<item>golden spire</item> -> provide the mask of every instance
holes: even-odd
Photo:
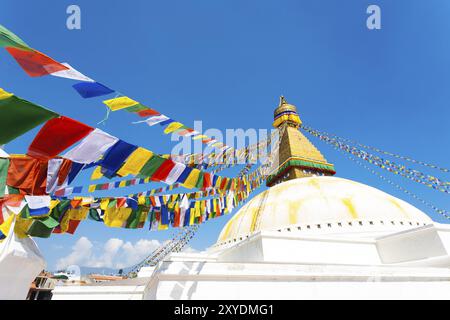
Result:
[[[281,96],[279,105],[274,112],[274,121],[273,126],[279,128],[283,127],[282,134],[280,138],[280,142],[278,160],[278,168],[267,178],[267,185],[271,186],[288,180],[316,175],[335,175],[334,166],[330,164],[315,146],[301,133],[299,129],[302,123],[297,113],[297,108],[293,105],[289,104],[283,96]]]
[[[274,121],[273,126],[277,128],[284,124],[297,128],[301,126],[301,121],[299,117],[297,112],[297,108],[293,105],[289,104],[286,100],[284,96],[280,96],[279,106],[275,109],[274,114]]]

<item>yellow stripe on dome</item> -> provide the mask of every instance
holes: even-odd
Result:
[[[294,202],[289,202],[289,224],[293,225],[295,224],[299,224],[298,219],[298,214],[300,210],[300,208],[303,204],[306,199],[300,199]]]
[[[318,179],[312,178],[310,178],[308,182],[309,185],[314,187],[320,190],[321,189],[321,185],[320,184],[317,180]]]
[[[391,197],[388,198],[388,199],[390,203],[391,203],[400,210],[400,211],[405,217],[409,219],[410,218],[409,214],[405,211],[405,209],[396,201],[397,200]]]
[[[342,201],[342,202],[346,207],[348,211],[354,220],[358,218],[358,214],[355,208],[351,199],[349,198],[344,198],[340,200]]]

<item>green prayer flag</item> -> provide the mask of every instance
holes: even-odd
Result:
[[[48,120],[59,116],[58,114],[50,110],[44,108],[40,106],[14,96],[0,100],[0,145],[5,144]]]
[[[71,200],[69,199],[63,199],[65,200],[60,200],[60,201],[52,210],[50,214],[51,217],[57,221],[61,221],[64,215],[68,210],[70,205]]]
[[[9,159],[5,158],[1,158],[0,161],[0,197],[2,197],[5,195],[6,183],[9,165]]]
[[[34,219],[33,223],[32,223],[27,232],[28,235],[34,237],[46,238],[50,237],[51,234],[54,228],[59,225],[58,221],[50,217],[45,217],[47,218],[39,219]]]
[[[139,206],[138,209],[132,211],[126,223],[126,228],[132,229],[136,229],[138,227],[140,218],[141,216],[143,206]]]
[[[196,188],[201,189],[203,188],[204,175],[203,172],[200,172],[198,180],[196,184]]]
[[[102,219],[101,219],[97,210],[98,209],[92,208],[89,211],[89,213],[88,218],[95,221],[102,221]]]
[[[140,104],[137,104],[133,106],[126,108],[126,111],[135,113],[138,112],[148,109],[149,108],[145,106],[139,103]]]
[[[25,42],[16,35],[6,28],[4,26],[0,25],[0,47],[15,47],[19,49],[30,50],[32,50]]]
[[[163,163],[163,162],[167,160],[163,158],[155,155],[143,166],[139,173],[138,177],[142,178],[143,177],[151,177],[156,171]]]
[[[12,187],[8,186],[8,194],[20,194],[20,193],[19,189]]]

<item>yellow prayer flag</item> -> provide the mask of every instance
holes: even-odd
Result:
[[[118,170],[117,174],[121,176],[133,175],[137,175],[145,164],[149,161],[154,154],[150,151],[139,146],[128,158],[123,166]]]
[[[124,181],[120,181],[119,184],[119,188],[126,187],[126,180],[122,180]]]
[[[101,171],[101,166],[97,166],[93,171],[91,176],[91,180],[97,180],[102,178],[103,176],[102,172]]]
[[[165,134],[167,134],[171,133],[176,130],[184,126],[182,123],[178,122],[174,122],[170,123],[164,131]]]
[[[0,100],[9,98],[9,97],[13,96],[13,94],[8,92],[7,92],[1,88],[0,89]]]
[[[195,188],[200,174],[200,170],[194,168],[191,172],[186,179],[183,184],[183,186],[190,189]]]
[[[124,96],[125,97],[120,97],[103,101],[103,103],[109,107],[112,111],[115,111],[123,109],[139,104],[139,102],[135,101],[132,99],[128,97]]]
[[[56,207],[56,205],[61,201],[57,200],[51,200],[49,209],[51,213],[51,210]]]
[[[10,229],[15,217],[15,214],[11,214],[7,220],[3,222],[0,226],[0,231],[5,237],[9,235]]]
[[[18,216],[15,223],[14,230],[15,234],[20,238],[26,238],[28,237],[27,232],[29,229],[34,220],[32,219],[25,219],[21,218]]]
[[[109,207],[108,206],[110,200],[107,198],[105,198],[101,200],[100,204],[100,208],[101,210],[105,210]]]
[[[95,191],[96,187],[96,185],[89,185],[88,189],[88,193],[89,191],[91,193]]]
[[[193,140],[197,140],[205,138],[209,138],[205,135],[198,135],[192,138]]]
[[[109,208],[105,210],[104,221],[105,225],[109,226],[110,227],[122,227],[124,226],[132,211],[132,210],[133,209],[124,207],[118,208],[112,207],[114,208]]]
[[[138,197],[138,205],[145,205],[146,201],[146,197],[142,195]]]
[[[170,226],[166,225],[161,225],[161,223],[158,227],[158,230],[168,230],[168,227]]]

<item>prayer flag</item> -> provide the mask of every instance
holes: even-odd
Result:
[[[174,184],[181,175],[185,169],[186,167],[187,166],[183,164],[178,162],[175,162],[175,165],[169,173],[166,179],[165,178],[165,183],[169,184],[170,185]]]
[[[79,82],[81,83],[74,84],[73,87],[83,98],[89,98],[101,96],[113,93],[115,91],[98,82]]]
[[[82,81],[87,82],[95,82],[95,81],[79,72],[70,65],[67,63],[60,63],[64,66],[67,67],[67,70],[64,70],[51,73],[52,76],[60,77],[65,78]]]
[[[142,117],[157,116],[161,114],[157,111],[150,108],[145,108],[147,109],[143,110],[137,112],[138,116]],[[129,111],[130,111],[130,108],[126,110]]]
[[[0,89],[0,100],[8,98],[12,96],[13,96],[13,94],[6,91],[1,88]]]
[[[76,146],[65,154],[64,157],[73,161],[84,164],[88,164],[92,163],[96,161],[110,148],[119,141],[119,139],[108,134],[99,129],[96,129],[92,132]]]
[[[14,96],[11,96],[0,100],[0,145],[7,143],[44,122],[50,119],[57,117],[58,115],[54,112],[32,103]]]
[[[200,170],[194,168],[186,179],[186,181],[184,181],[183,186],[189,189],[195,188],[199,179],[200,174]]]
[[[175,167],[175,163],[171,160],[165,160],[154,173],[151,177],[153,181],[165,181],[165,180],[168,176],[171,170]]]
[[[11,47],[7,47],[6,49],[22,68],[30,77],[38,77],[47,75],[58,71],[67,70],[68,68],[60,63],[56,61],[42,53],[33,49],[29,50],[25,50],[17,48]]]
[[[12,156],[10,159],[10,165],[8,170],[7,185],[11,187],[16,188],[26,194],[33,195],[42,195],[46,194],[47,167],[48,168],[47,162],[40,161],[36,159],[25,156]]]
[[[110,148],[106,153],[100,163],[101,166],[106,169],[112,173],[116,173],[120,168],[125,161],[137,148],[137,146],[133,145],[121,140],[120,140]]]
[[[52,194],[56,190],[58,182],[58,176],[59,170],[63,162],[63,159],[50,159],[48,163],[47,176],[46,187],[46,191],[48,194]]]
[[[131,107],[136,105],[140,103],[128,97],[122,96],[124,97],[120,97],[103,101],[103,103],[109,107],[112,111],[115,111]]]
[[[167,120],[170,119],[167,116],[163,115],[156,115],[158,116],[154,116],[150,117],[143,122],[145,122],[150,126],[152,126]]]
[[[141,147],[138,147],[129,157],[121,168],[117,172],[118,175],[123,177],[129,175],[129,174],[134,175],[138,175],[140,171],[149,159],[153,156],[152,152]]]
[[[179,122],[174,122],[170,123],[164,131],[165,134],[167,134],[171,133],[180,128],[183,127],[183,124]]]
[[[3,197],[5,194],[6,186],[6,182],[8,173],[9,163],[9,159],[7,158],[0,158],[0,197]],[[1,209],[1,205],[0,207]]]
[[[25,42],[12,32],[6,28],[4,26],[0,25],[0,47],[14,47],[26,50],[32,50]]]
[[[147,161],[140,171],[139,174],[140,177],[152,177],[153,175],[156,171],[163,163],[163,162],[167,160],[159,156],[155,155],[148,161]]]
[[[42,127],[29,147],[28,151],[28,155],[36,158],[45,159],[53,158],[66,149],[85,137],[95,129],[82,123],[67,117],[62,116],[50,120]]]
[[[5,239],[8,235],[10,231],[12,224],[16,215],[12,214],[1,224],[0,225],[0,241]]]

